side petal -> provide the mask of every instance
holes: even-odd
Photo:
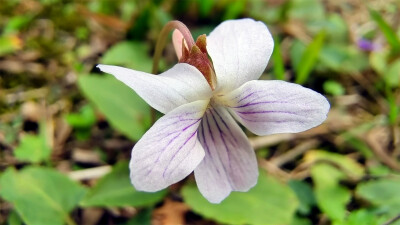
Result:
[[[241,129],[231,116],[227,110],[222,107],[214,107],[207,110],[199,127],[198,138],[205,152],[205,157],[195,170],[195,178],[199,189],[203,196],[213,203],[219,203],[229,195],[231,191],[247,191],[256,184],[258,175],[258,168],[255,153],[249,143],[248,139]]]
[[[204,156],[204,151],[197,138],[197,130],[209,101],[200,100],[180,106],[162,117],[152,126],[136,144],[133,149],[130,164],[130,173],[131,181],[137,190],[153,192],[160,190],[168,186],[181,180],[191,173],[202,160]]]
[[[250,19],[242,19],[238,20],[229,20],[222,23],[213,30],[207,38],[207,50],[213,62],[217,78],[218,89],[225,92],[233,90],[248,81],[253,80],[257,80],[262,74],[266,67],[273,50],[274,43],[271,35],[267,27],[264,23]]]
[[[198,100],[202,100],[209,99],[211,95],[211,89],[203,75],[194,67],[188,64],[180,63],[167,71],[159,75],[154,75],[117,66],[105,65],[100,65],[96,66],[102,71],[114,75],[119,80],[131,88],[151,106],[164,114],[181,105]]]
[[[225,96],[221,99],[236,119],[252,132],[258,135],[266,135],[280,133],[294,133],[304,131],[319,125],[326,119],[330,106],[326,98],[320,94],[312,90],[299,85],[282,81],[252,81],[248,82],[236,90]]]

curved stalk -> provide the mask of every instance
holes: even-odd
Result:
[[[189,49],[191,49],[193,45],[195,45],[194,39],[193,38],[189,30],[182,22],[175,20],[167,23],[163,28],[160,33],[159,37],[157,41],[154,55],[153,60],[152,74],[156,74],[158,71],[158,66],[162,53],[163,49],[165,46],[168,37],[168,33],[175,29],[179,30],[182,34],[187,44]]]

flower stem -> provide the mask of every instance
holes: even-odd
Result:
[[[168,37],[168,33],[175,29],[179,30],[182,34],[190,50],[195,43],[193,38],[188,28],[181,22],[176,20],[167,23],[163,28],[160,33],[159,37],[157,41],[154,55],[153,59],[153,63],[152,74],[157,74],[158,70],[159,61],[161,57],[163,48],[164,48]]]

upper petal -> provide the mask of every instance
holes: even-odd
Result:
[[[133,149],[130,164],[130,173],[131,181],[137,190],[148,191],[157,191],[166,187],[183,179],[194,170],[204,157],[204,151],[197,138],[197,130],[207,106],[208,101],[200,100],[183,105],[173,110],[159,119],[144,135],[136,144]]]
[[[257,135],[265,135],[279,133],[294,133],[304,131],[319,125],[326,119],[330,106],[326,98],[320,94],[312,90],[299,85],[282,81],[263,81],[252,81],[248,82],[236,90],[223,97],[222,101],[229,107],[232,113],[244,126]]]
[[[241,129],[231,116],[227,110],[222,107],[215,107],[207,110],[200,125],[198,133],[198,138],[205,152],[205,157],[195,170],[195,176],[198,187],[203,196],[213,203],[219,203],[228,196],[231,191],[247,191],[256,184],[258,175],[258,170],[255,152],[249,143],[248,139]]]
[[[100,65],[96,66],[102,71],[114,75],[119,80],[131,88],[151,106],[164,114],[181,105],[198,100],[202,100],[209,99],[211,95],[211,89],[204,77],[196,68],[188,64],[180,63],[167,71],[159,75],[154,75],[117,66],[105,65]]]
[[[213,30],[207,38],[207,49],[213,63],[217,78],[217,89],[228,91],[232,90],[251,80],[255,80],[259,78],[266,67],[273,50],[274,43],[271,35],[268,29],[264,23],[250,19],[241,19],[239,20],[229,20],[222,23]]]

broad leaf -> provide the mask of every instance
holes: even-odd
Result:
[[[400,212],[400,179],[396,178],[385,178],[387,179],[372,180],[361,184],[357,186],[356,191],[356,195],[359,197],[369,201],[375,206],[375,213],[382,221],[380,224],[393,218],[397,216]],[[398,220],[390,224],[396,225],[400,225],[400,221]]]
[[[345,90],[341,83],[331,80],[327,80],[329,81],[325,81],[323,85],[323,88],[325,92],[334,96],[339,96],[345,94]]]
[[[339,184],[339,181],[346,177],[343,173],[331,165],[324,163],[320,163],[312,166],[311,172],[312,178],[315,184],[315,194],[317,202],[319,207],[332,221],[336,222],[340,222],[344,221],[347,212],[346,205],[350,201],[351,195],[349,190]]]
[[[37,163],[44,161],[49,160],[51,153],[51,149],[47,141],[46,136],[46,130],[45,123],[40,123],[40,132],[38,135],[34,135],[28,134],[22,137],[19,145],[15,148],[14,153],[15,157],[19,160],[28,162]]]
[[[133,140],[138,140],[146,131],[150,124],[150,108],[134,91],[110,75],[98,76],[90,75],[88,76],[80,76],[78,82],[80,88],[83,92],[99,109],[107,118],[112,125],[121,132]]]
[[[89,128],[95,124],[96,122],[96,117],[95,113],[93,109],[90,105],[84,105],[79,111],[79,113],[72,113],[65,116],[65,118],[69,125],[70,125],[75,128]]]
[[[51,169],[36,167],[29,167],[17,172],[14,168],[9,168],[4,172],[0,178],[0,196],[14,205],[15,209],[26,224],[35,225],[50,224],[55,225],[60,224],[74,224],[69,214],[70,212],[77,204],[84,195],[86,190],[82,187],[57,171]]]
[[[387,70],[386,69],[383,75],[383,78],[387,85],[392,88],[396,88],[400,86],[400,72],[399,74],[400,68],[400,59],[398,59],[393,62],[389,64]]]
[[[374,180],[358,185],[356,192],[359,196],[371,202],[376,205],[396,203],[400,203],[400,179],[382,179],[378,180]]]
[[[264,225],[289,224],[293,217],[298,204],[296,196],[287,185],[281,183],[271,176],[267,176],[264,172],[260,172],[259,179],[257,185],[248,192],[244,193],[238,192],[234,192],[221,203],[219,204],[213,204],[208,202],[200,193],[194,184],[184,186],[182,192],[185,202],[197,213],[207,218],[213,219],[221,223],[232,224],[262,224]]]
[[[101,63],[104,64],[117,65],[126,67],[141,71],[147,72],[151,72],[152,64],[152,60],[150,56],[149,47],[146,43],[138,42],[131,42],[125,41],[127,42],[121,42],[115,45],[108,50],[101,59]]]
[[[99,181],[96,186],[89,191],[81,203],[82,206],[145,206],[152,205],[160,201],[165,195],[167,191],[162,191],[154,193],[140,192],[135,190],[130,181],[129,174],[129,166],[127,162],[119,162],[113,169],[113,170]]]
[[[292,188],[296,195],[299,200],[299,206],[298,210],[301,214],[305,215],[310,213],[311,209],[316,203],[315,197],[312,189],[310,184],[307,183],[303,181],[296,180],[292,180],[290,181],[289,182],[289,186]]]

